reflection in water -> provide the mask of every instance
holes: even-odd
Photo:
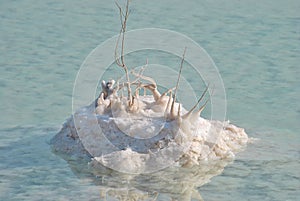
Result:
[[[79,161],[68,160],[69,165],[74,173],[81,178],[91,178],[95,185],[99,186],[99,195],[102,200],[109,201],[113,200],[128,201],[133,201],[142,200],[146,201],[155,200],[176,200],[180,201],[199,200],[203,200],[197,189],[199,187],[210,181],[211,178],[222,173],[225,166],[229,164],[232,160],[228,159],[221,160],[207,161],[201,163],[197,166],[189,167],[189,168],[173,166],[150,174],[125,174],[103,167],[91,165],[87,166],[87,161],[83,159],[79,165]]]

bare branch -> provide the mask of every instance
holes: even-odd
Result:
[[[189,117],[190,115],[195,109],[201,101],[207,92],[209,88],[209,83],[199,99],[198,100],[196,104],[189,110],[190,111],[183,116],[185,117]],[[205,106],[208,101],[208,99],[205,104],[202,106]]]
[[[144,80],[148,81],[155,86],[155,89],[157,85],[154,79],[150,77],[142,75],[143,74],[138,74],[134,72],[132,72],[133,75]]]
[[[130,79],[129,75],[128,68],[125,63],[124,57],[125,37],[126,28],[127,22],[129,15],[129,0],[127,0],[126,5],[125,14],[123,11],[120,5],[116,2],[115,3],[119,10],[121,26],[120,32],[117,41],[115,49],[115,58],[116,64],[124,69],[126,76],[127,84],[128,98],[129,102],[129,106],[132,105],[132,96],[130,84]],[[120,41],[121,39],[121,51],[120,49],[121,54],[119,58],[118,51]]]
[[[180,77],[182,72],[183,64],[185,57],[186,49],[188,48],[185,47],[181,62],[180,69],[176,85],[174,93],[174,98],[176,98],[176,95],[179,84]]]
[[[171,114],[173,114],[175,101],[176,101],[177,91],[179,84],[180,77],[182,72],[183,64],[185,56],[186,50],[187,48],[185,47],[181,62],[180,68],[177,81],[174,93],[173,101],[171,107]]]
[[[115,48],[115,60],[117,65],[121,67],[122,67],[122,63],[121,65],[120,59],[118,55],[117,48],[118,50],[118,46],[121,36],[121,31],[119,35],[120,36],[118,36]]]

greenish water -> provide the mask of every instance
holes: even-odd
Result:
[[[210,55],[216,63],[224,82],[227,98],[227,119],[240,126],[245,128],[250,137],[260,138],[238,156],[236,161],[225,168],[222,174],[213,178],[211,182],[198,189],[205,200],[299,200],[300,178],[299,172],[300,148],[299,124],[300,116],[300,83],[299,79],[300,27],[300,2],[296,0],[284,1],[224,1],[220,0],[206,1],[159,1],[133,1],[132,11],[127,30],[151,27],[168,29],[182,33],[199,43]],[[72,93],[74,81],[81,64],[90,51],[102,42],[119,32],[119,18],[113,1],[85,1],[51,0],[41,1],[24,0],[22,1],[0,1],[0,8],[0,97],[2,114],[0,118],[0,200],[100,200],[99,186],[90,177],[80,176],[72,171],[67,162],[52,153],[48,142],[57,132],[64,121],[72,112]],[[163,193],[158,199],[165,200]]]

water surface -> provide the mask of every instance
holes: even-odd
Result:
[[[213,178],[211,182],[198,189],[204,200],[297,200],[300,196],[300,177],[299,173],[300,145],[299,129],[300,107],[299,55],[300,51],[300,2],[295,0],[283,1],[225,1],[221,0],[205,1],[160,1],[133,1],[132,14],[129,22],[128,29],[155,27],[173,30],[187,35],[206,49],[217,65],[224,82],[227,94],[227,119],[240,126],[245,128],[249,135],[260,139],[238,156],[236,161],[225,168],[222,174]],[[0,121],[0,161],[0,200],[100,200],[99,186],[90,175],[80,176],[72,170],[67,162],[52,153],[48,142],[60,128],[61,123],[72,113],[71,107],[73,83],[81,64],[90,51],[102,42],[119,32],[119,23],[115,6],[113,1],[90,1],[50,0],[40,1],[25,0],[21,1],[1,1],[0,6],[0,64],[1,68],[0,83],[1,116]],[[158,198],[163,201],[168,195],[161,193]]]

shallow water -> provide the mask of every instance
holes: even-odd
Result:
[[[240,126],[245,128],[250,137],[259,138],[254,144],[250,144],[246,150],[238,155],[234,163],[229,164],[221,174],[213,178],[211,182],[198,189],[204,200],[295,200],[300,197],[300,177],[299,173],[300,147],[299,125],[300,113],[300,83],[299,78],[300,28],[299,1],[199,1],[134,1],[128,29],[155,27],[173,30],[184,34],[193,39],[206,49],[217,65],[224,82],[227,96],[227,119]],[[57,133],[62,123],[72,112],[72,93],[74,80],[82,62],[93,48],[119,32],[119,23],[114,2],[94,1],[39,1],[25,0],[0,2],[0,64],[1,68],[0,83],[0,95],[1,105],[0,130],[1,134],[0,145],[0,200],[93,200],[100,199],[100,187],[105,187],[106,183],[98,184],[92,176],[82,172],[79,165],[76,171],[65,161],[52,153],[48,141]],[[169,193],[162,192],[157,196],[161,200],[165,200]],[[162,183],[157,183],[157,187],[164,187]]]

